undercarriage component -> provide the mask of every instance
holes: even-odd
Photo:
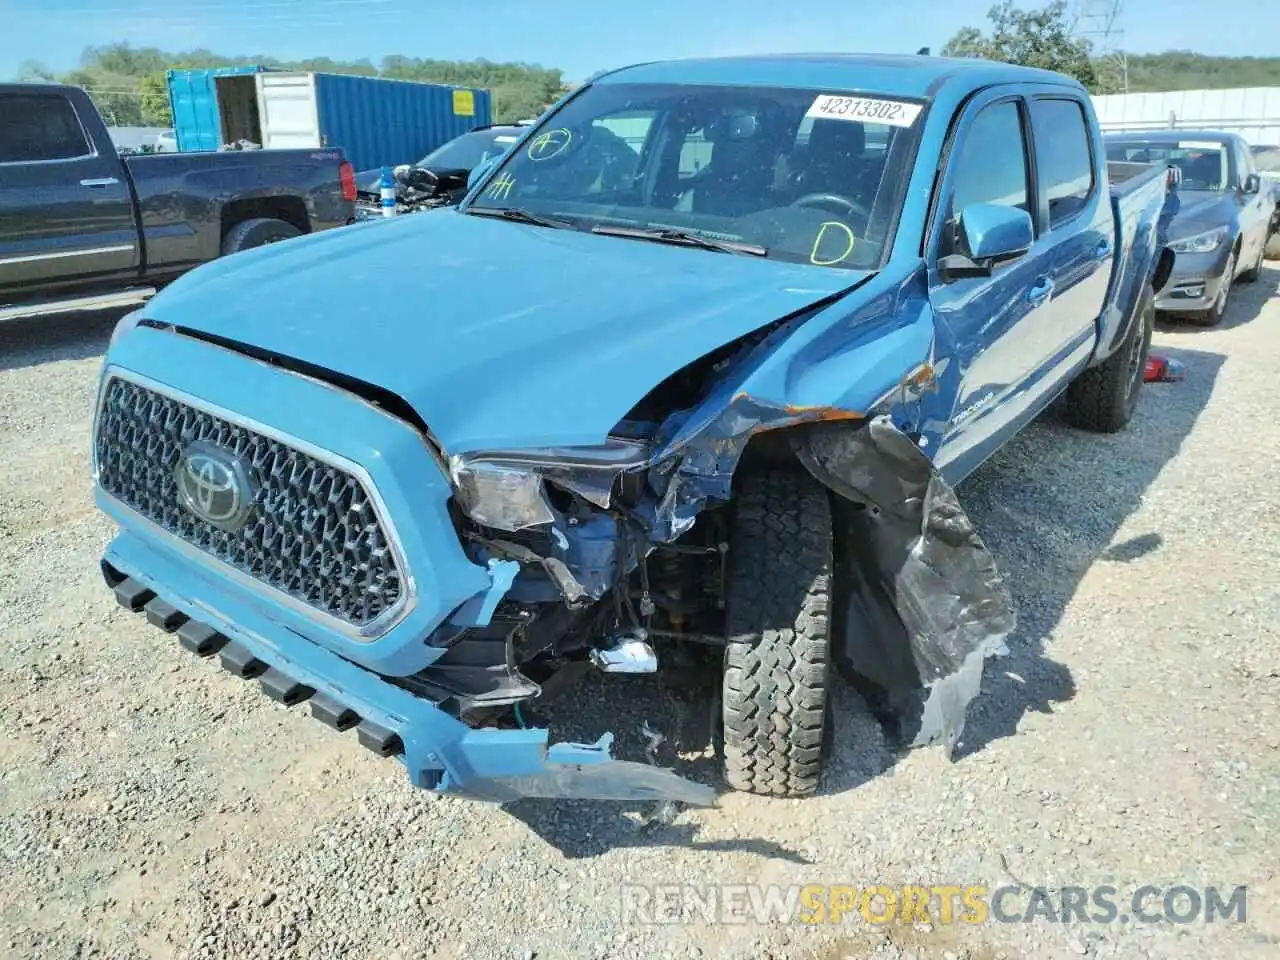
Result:
[[[468,631],[452,643],[441,657],[419,673],[392,682],[459,714],[478,708],[505,705],[536,697],[540,687],[517,669],[512,634],[519,629],[519,625],[496,617],[488,627]]]
[[[602,646],[592,649],[589,656],[592,664],[605,673],[630,674],[652,674],[658,671],[658,656],[648,641],[646,632],[642,628],[630,631],[614,635]]]

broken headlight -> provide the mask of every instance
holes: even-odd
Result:
[[[634,440],[611,438],[605,444],[591,447],[547,448],[467,454],[449,457],[449,469],[459,506],[474,521],[484,526],[511,532],[551,522],[556,518],[546,490],[547,483],[574,494],[604,509],[610,505],[616,480],[621,474],[648,467],[650,451],[648,445]]]

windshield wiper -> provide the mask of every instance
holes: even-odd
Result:
[[[533,225],[551,228],[562,228],[575,226],[569,220],[561,218],[542,215],[520,208],[470,207],[465,212],[472,215],[500,218]]]
[[[656,242],[697,247],[721,252],[760,257],[768,256],[768,249],[762,246],[743,242],[718,240],[693,232],[668,228],[648,228],[601,224],[593,227],[592,232],[598,234],[647,240]]]

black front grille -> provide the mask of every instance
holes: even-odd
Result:
[[[107,493],[176,536],[259,581],[354,626],[364,627],[400,601],[404,588],[403,577],[368,492],[355,476],[278,441],[126,380],[114,377],[106,387],[95,440],[99,483]],[[176,472],[189,446],[201,440],[249,463],[256,494],[247,519],[239,529],[230,533],[196,516],[180,502]]]

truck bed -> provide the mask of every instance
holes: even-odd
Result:
[[[229,204],[244,206],[244,216],[269,216],[286,220],[305,232],[339,226],[351,219],[351,204],[343,199],[339,186],[339,168],[345,157],[340,150],[294,149],[164,154],[122,157],[137,198],[145,255],[145,269],[148,274],[188,268],[218,257]]]
[[[1129,328],[1129,320],[1142,302],[1142,286],[1149,282],[1157,259],[1164,247],[1164,236],[1168,224],[1177,208],[1177,193],[1171,188],[1166,166],[1110,161],[1106,167],[1111,202],[1115,219],[1114,262],[1105,311],[1101,319],[1098,356],[1110,355]]]

